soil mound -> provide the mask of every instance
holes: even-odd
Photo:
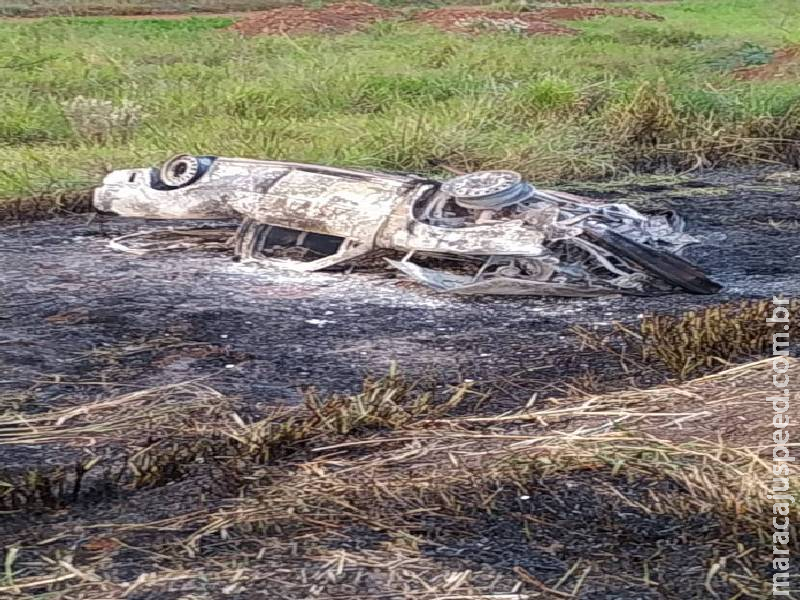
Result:
[[[661,20],[661,17],[637,9],[596,7],[557,7],[531,12],[521,12],[486,10],[475,7],[445,7],[421,12],[412,17],[414,21],[430,24],[442,30],[466,33],[509,32],[527,35],[574,35],[579,31],[557,23],[552,20],[583,20],[606,16],[623,16],[651,20]],[[399,17],[398,12],[360,1],[348,1],[314,9],[296,6],[280,8],[249,14],[231,27],[245,35],[276,34],[346,33],[360,29],[364,26],[378,21]]]
[[[430,24],[442,30],[470,33],[477,33],[493,31],[501,31],[514,32],[529,35],[569,35],[578,34],[577,30],[553,23],[535,13],[521,13],[506,11],[490,11],[473,8],[448,7],[421,12],[414,19],[419,22]]]
[[[776,51],[769,63],[762,65],[741,68],[734,71],[735,78],[746,81],[761,80],[790,79],[800,78],[800,45],[789,47]]]
[[[319,9],[312,9],[301,7],[286,7],[251,14],[231,27],[245,35],[274,34],[343,33],[354,31],[375,22],[397,16],[395,12],[365,2],[350,1],[328,5]]]

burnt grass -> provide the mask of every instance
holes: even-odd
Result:
[[[225,251],[191,250],[136,256],[108,249],[108,238],[137,230],[173,225],[79,215],[0,227],[0,374],[1,411],[12,408],[32,415],[149,387],[197,380],[227,396],[245,420],[261,416],[272,406],[297,404],[307,389],[347,393],[359,390],[366,375],[381,376],[393,365],[421,385],[437,390],[470,378],[479,392],[459,410],[475,414],[495,414],[576,389],[590,392],[659,383],[672,375],[657,364],[644,371],[630,372],[612,354],[582,346],[571,327],[604,330],[614,321],[633,323],[642,312],[671,313],[736,299],[800,295],[800,265],[796,241],[800,225],[800,186],[767,182],[756,172],[719,172],[676,183],[575,188],[571,191],[630,203],[645,210],[675,209],[687,219],[689,231],[707,240],[687,255],[726,287],[720,295],[704,297],[680,293],[652,298],[620,297],[594,299],[512,298],[460,299],[434,294],[379,272],[302,274],[236,263]],[[726,546],[754,543],[752,531],[739,531],[719,515],[705,514],[681,518],[640,509],[653,494],[683,494],[674,482],[580,470],[557,477],[532,479],[524,496],[512,486],[499,494],[492,510],[474,510],[455,526],[449,516],[422,518],[408,530],[424,537],[419,554],[436,568],[473,571],[500,593],[516,593],[520,568],[534,580],[532,597],[560,597],[547,592],[578,561],[592,559],[595,571],[580,588],[579,598],[710,598],[702,583],[704,572]],[[190,558],[159,560],[160,549],[176,543],[185,530],[142,530],[128,536],[111,561],[97,562],[97,551],[80,546],[101,523],[150,523],[199,508],[224,507],[243,485],[239,475],[215,470],[212,464],[182,471],[178,484],[123,488],[97,476],[69,504],[1,514],[0,545],[31,544],[68,530],[55,552],[73,553],[73,565],[92,564],[95,573],[129,583],[146,570],[192,568]],[[384,547],[391,535],[355,521],[345,535],[322,533],[313,546],[281,558],[283,569],[302,570],[318,549],[367,552]],[[136,600],[187,597],[308,597],[310,587],[279,585],[223,591],[224,585],[213,578],[200,587],[196,581],[179,588],[137,591],[127,596]],[[3,469],[20,472],[50,464],[69,464],[74,457],[35,447],[9,449],[0,445]],[[425,597],[420,593],[388,592],[383,576],[368,569],[329,597],[404,597]],[[232,565],[244,548],[219,541],[202,547],[201,558]],[[584,567],[578,566],[567,588],[574,586]],[[737,588],[732,584],[718,592],[732,596]]]
[[[606,473],[580,472],[541,480],[532,485],[527,497],[507,494],[493,513],[478,518],[472,535],[453,535],[451,524],[446,521],[425,523],[433,531],[432,540],[443,545],[427,547],[424,552],[447,564],[477,570],[511,571],[518,566],[546,581],[558,579],[573,565],[591,556],[599,572],[617,575],[619,579],[609,578],[601,587],[593,582],[583,589],[580,598],[685,598],[697,593],[695,580],[702,575],[704,560],[713,555],[715,543],[729,533],[720,521],[707,514],[682,518],[661,514],[650,514],[632,503],[648,503],[648,491],[660,488],[663,493],[680,494],[678,486],[664,481],[632,480]],[[648,567],[656,573],[652,585],[643,585],[639,575]],[[684,578],[670,579],[663,575],[682,571]],[[616,490],[619,496],[602,492],[603,484]],[[756,541],[751,537],[742,542],[751,544]]]

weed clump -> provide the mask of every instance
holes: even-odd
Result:
[[[765,353],[773,346],[773,335],[777,330],[775,326],[767,322],[774,309],[770,300],[747,300],[712,306],[698,311],[687,311],[678,316],[666,315],[647,315],[641,320],[639,332],[643,360],[660,360],[674,372],[685,377],[699,370],[728,365],[733,361],[745,357],[756,357]],[[788,309],[793,313],[800,309],[800,301],[793,299]],[[793,324],[792,334],[797,335],[797,325]]]
[[[658,363],[665,366],[675,375],[683,379],[698,373],[719,370],[743,359],[753,359],[761,357],[771,349],[774,343],[773,336],[777,332],[794,337],[800,332],[796,323],[792,323],[787,333],[766,320],[773,315],[773,303],[769,300],[744,300],[715,305],[697,310],[686,311],[678,315],[662,314],[647,314],[642,317],[637,328],[616,322],[613,330],[608,336],[602,337],[578,327],[573,330],[589,346],[619,354],[626,362],[636,364]],[[800,309],[800,301],[792,299],[787,307],[792,314]],[[618,349],[624,347],[624,354]]]
[[[116,105],[112,101],[78,96],[68,102],[64,103],[64,113],[77,137],[85,141],[103,144],[114,142],[127,142],[141,124],[144,116],[141,106],[132,101],[125,99]]]
[[[354,395],[334,395],[328,398],[321,398],[314,390],[307,393],[302,407],[286,413],[279,412],[248,427],[244,435],[236,435],[232,438],[239,444],[238,453],[261,462],[267,462],[276,458],[283,457],[306,446],[310,442],[360,434],[377,430],[399,430],[423,418],[440,418],[455,410],[465,399],[469,386],[459,386],[445,399],[439,399],[429,392],[418,391],[406,380],[393,372],[385,378],[365,381],[362,391]]]

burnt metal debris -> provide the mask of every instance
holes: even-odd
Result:
[[[292,162],[178,155],[160,167],[113,171],[95,191],[94,203],[97,210],[118,215],[156,219],[237,219],[241,222],[231,242],[236,256],[244,261],[264,261],[303,271],[347,267],[372,256],[386,256],[387,263],[413,280],[437,290],[461,294],[592,296],[611,294],[659,294],[677,289],[706,294],[721,290],[700,269],[678,256],[684,248],[700,241],[685,232],[682,219],[673,213],[645,215],[624,204],[603,202],[558,191],[538,189],[514,171],[486,171],[459,175],[444,182],[408,173],[377,172]]]

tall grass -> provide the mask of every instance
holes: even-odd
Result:
[[[227,29],[229,18],[195,18],[168,21],[71,18],[0,22],[0,198],[13,198],[93,184],[108,169],[156,163],[176,151],[277,158],[434,172],[443,165],[454,169],[515,168],[539,182],[598,177],[620,173],[766,161],[799,162],[800,91],[795,82],[738,82],[729,75],[733,67],[767,61],[773,49],[798,40],[800,11],[782,2],[715,0],[703,3],[649,4],[645,7],[666,17],[662,23],[617,18],[574,24],[585,31],[582,36],[543,38],[501,33],[471,37],[443,33],[407,22],[379,23],[363,33],[341,36],[243,38]],[[63,106],[79,96],[140,106],[146,118],[132,134],[90,141],[66,119]]]

